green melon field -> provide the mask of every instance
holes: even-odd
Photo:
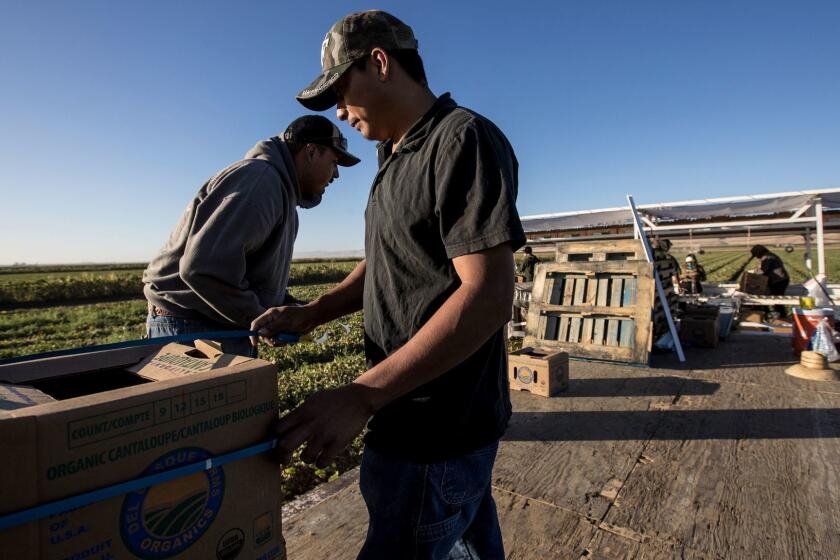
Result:
[[[720,283],[738,282],[743,270],[758,268],[758,261],[750,258],[749,252],[745,249],[743,251],[723,250],[711,250],[701,254],[696,254],[699,262],[705,268],[709,282]],[[795,248],[793,252],[787,253],[781,248],[770,248],[774,253],[781,257],[790,275],[792,283],[801,283],[809,278],[804,258],[804,251],[800,248]],[[832,248],[826,250],[826,271],[830,282],[840,281],[840,249]],[[674,256],[683,264],[686,253],[673,251]],[[812,253],[813,266],[816,270],[816,249]]]
[[[142,296],[140,281],[141,269],[122,269],[110,267],[75,270],[62,267],[0,273],[0,294],[3,304],[0,308],[0,359],[52,350],[137,339],[145,334],[146,303]],[[281,412],[292,409],[314,391],[342,385],[352,380],[364,370],[362,315],[358,313],[316,329],[314,339],[328,332],[329,336],[322,345],[310,342],[276,348],[260,347],[260,357],[276,364],[278,371],[278,393]],[[282,484],[285,498],[289,500],[357,465],[362,454],[360,437],[332,464],[322,469],[303,463],[296,453],[291,463],[282,469]],[[298,299],[311,300],[330,289],[351,270],[357,261],[293,263],[290,291]],[[115,296],[124,300],[86,303],[79,302]]]

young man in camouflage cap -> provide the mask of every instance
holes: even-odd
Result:
[[[165,245],[143,273],[144,292],[148,302],[147,333],[152,338],[201,332],[244,329],[269,307],[283,304],[287,297],[286,289],[298,223],[296,207],[311,208],[319,203],[328,184],[338,177],[337,166],[353,166],[360,160],[347,152],[346,140],[332,122],[320,115],[307,115],[294,120],[282,135],[259,142],[239,161],[222,170],[205,183],[189,204]],[[222,350],[229,354],[256,355],[247,337],[222,340]]]
[[[305,442],[302,459],[327,464],[368,424],[360,483],[370,516],[367,537],[359,558],[437,558],[456,557],[504,558],[503,546],[489,481],[499,442],[511,414],[507,380],[504,326],[510,317],[513,294],[513,252],[526,242],[515,206],[517,191],[517,162],[510,144],[498,128],[485,118],[457,105],[447,93],[437,97],[429,90],[412,29],[388,13],[369,11],[343,17],[328,33],[321,49],[322,74],[297,97],[304,106],[321,111],[337,104],[337,116],[379,145],[379,169],[370,192],[366,212],[365,259],[338,287],[305,307],[272,309],[252,325],[266,335],[279,331],[302,332],[363,307],[368,370],[349,385],[315,394],[279,422],[280,451],[286,455]]]

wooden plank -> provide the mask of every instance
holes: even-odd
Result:
[[[607,322],[607,327],[606,346],[618,346],[618,325],[619,321],[614,319],[608,319]]]
[[[555,319],[554,335],[554,339],[560,341],[565,341],[567,336],[568,327],[567,323],[564,325],[563,319],[565,318],[561,315],[552,314]]]
[[[547,274],[545,278],[545,288],[544,293],[546,297],[543,303],[551,303],[552,296],[554,289],[555,291],[557,281],[556,274]]]
[[[626,347],[630,347],[634,344],[635,336],[635,322],[631,319],[626,320],[621,320],[620,325],[619,346]]]
[[[582,332],[580,342],[584,344],[591,344],[593,336],[593,326],[594,320],[591,318],[584,318],[582,324]]]
[[[608,307],[609,298],[609,278],[603,277],[597,278],[597,286],[596,305],[600,307]]]
[[[606,327],[606,319],[601,318],[594,319],[593,331],[592,344],[597,345],[603,345]]]
[[[575,280],[574,294],[573,305],[583,305],[585,298],[585,294],[586,284],[588,279],[584,277],[580,277]]]
[[[836,467],[840,462],[840,395],[802,390],[791,391],[739,383],[724,383],[712,394],[680,398],[672,408],[665,412],[653,437],[643,452],[645,460],[639,463],[628,478],[618,497],[619,506],[610,510],[604,521],[642,535],[666,535],[674,542],[717,558],[836,558],[840,545],[840,487]],[[765,378],[783,374],[782,366],[764,370]]]
[[[635,305],[636,300],[637,278],[626,278],[624,284],[624,289],[622,305],[624,307],[630,307]]]
[[[570,305],[573,300],[575,280],[575,278],[567,274],[565,277],[564,287],[563,288],[563,296],[561,302],[562,305]]]
[[[629,239],[627,240],[591,241],[569,242],[565,242],[556,246],[557,261],[560,260],[561,255],[588,253],[600,253],[608,255],[612,253],[629,253],[637,255],[634,260],[639,261],[645,260],[644,251],[640,240]]]
[[[576,343],[580,341],[581,317],[571,317],[569,320],[569,335],[567,340],[572,343]]]
[[[547,303],[552,304],[560,304],[562,301],[562,296],[565,279],[564,275],[556,274],[552,274],[552,288],[551,293],[549,299]]]
[[[548,318],[544,315],[540,315],[536,336],[541,340],[545,340],[548,335]]]
[[[623,296],[623,291],[624,279],[619,277],[612,277],[611,280],[611,291],[609,303],[609,307],[621,307]]]
[[[541,263],[541,269],[547,273],[556,272],[560,272],[582,276],[588,274],[613,274],[636,275],[640,267],[646,270],[653,269],[649,263],[636,261],[606,261],[604,262],[551,262]]]
[[[598,282],[597,278],[593,277],[586,278],[586,293],[584,303],[584,305],[589,306],[593,306],[596,304],[598,289]]]
[[[540,306],[543,311],[557,313],[576,314],[597,315],[599,314],[631,317],[636,315],[638,311],[634,308],[610,307],[599,307],[601,306],[590,307],[583,305],[576,306],[574,305],[560,305],[556,306],[550,305],[544,305]]]

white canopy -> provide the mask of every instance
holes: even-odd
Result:
[[[825,189],[705,199],[657,204],[638,205],[637,209],[647,231],[656,232],[703,229],[730,228],[734,226],[779,226],[794,224],[816,228],[820,272],[824,272],[823,212],[827,210],[840,210],[840,189]],[[584,211],[568,212],[526,216],[521,219],[526,233],[588,229],[613,226],[631,226],[633,222],[631,211],[628,206]]]
[[[656,204],[644,204],[637,207],[641,215],[651,218],[658,224],[681,221],[707,220],[717,218],[726,218],[770,216],[794,213],[813,204],[818,197],[821,201],[823,210],[840,210],[840,189],[818,190],[706,199]],[[526,232],[571,230],[624,225],[629,226],[633,223],[629,207],[617,207],[602,209],[526,216],[521,219]]]

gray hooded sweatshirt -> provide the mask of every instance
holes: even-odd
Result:
[[[209,320],[231,326],[246,327],[268,307],[282,305],[286,291],[294,243],[298,229],[297,206],[299,189],[293,158],[287,146],[278,137],[260,142],[246,154],[244,159],[227,167],[205,183],[187,207],[165,245],[144,271],[144,294],[151,304],[177,315],[189,318]]]

